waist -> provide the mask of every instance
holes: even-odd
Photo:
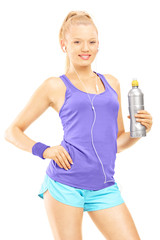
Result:
[[[80,152],[86,155],[87,156],[95,154],[95,151],[98,151],[98,154],[100,154],[102,158],[110,157],[112,156],[114,157],[117,152],[117,140],[115,139],[110,139],[105,141],[96,141],[92,140],[88,141],[85,141],[85,139],[77,139],[73,138],[67,139],[64,138],[61,142],[61,145],[68,151],[71,156],[72,154],[73,153]]]

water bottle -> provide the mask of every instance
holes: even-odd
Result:
[[[133,80],[132,83],[132,89],[129,91],[128,95],[128,99],[130,119],[130,137],[133,138],[137,138],[146,136],[146,127],[139,122],[136,121],[136,117],[133,115],[137,114],[137,111],[140,110],[144,110],[144,95],[139,87],[138,87],[139,85],[137,80]]]

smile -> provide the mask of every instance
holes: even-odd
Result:
[[[82,58],[80,59],[87,60],[89,59],[91,55],[78,55]]]

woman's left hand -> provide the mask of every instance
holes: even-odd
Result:
[[[136,121],[139,122],[146,127],[146,132],[148,133],[151,129],[153,123],[151,114],[149,113],[145,110],[139,110],[137,114],[135,114]],[[129,116],[126,117],[130,118],[130,114]]]

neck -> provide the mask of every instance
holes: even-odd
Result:
[[[87,66],[83,66],[75,65],[74,66],[70,66],[69,70],[65,73],[71,76],[75,76],[76,75],[77,77],[77,72],[79,76],[82,80],[83,79],[90,77],[95,76],[95,75],[92,70],[91,67],[91,65]]]

